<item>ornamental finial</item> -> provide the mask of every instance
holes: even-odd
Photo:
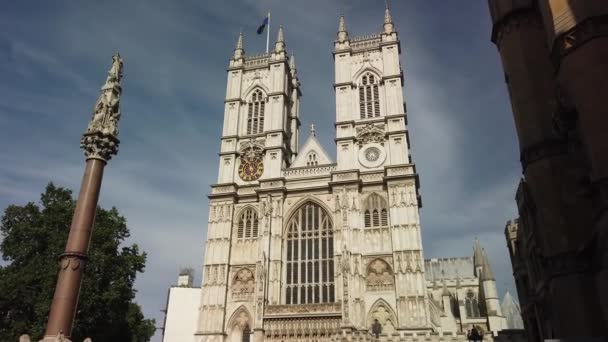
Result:
[[[316,136],[316,133],[314,123],[311,123],[310,128],[310,135],[312,136]]]
[[[296,68],[296,64],[295,57],[293,53],[291,53],[290,58],[289,64],[291,71],[292,69],[295,73]]]
[[[243,43],[243,36],[242,29],[239,34],[234,52],[234,59],[238,59],[242,58],[244,54]]]
[[[121,116],[120,107],[120,98],[122,91],[120,82],[123,75],[123,61],[119,53],[112,55],[112,64],[105,83],[101,88],[101,93],[95,104],[92,117],[84,134],[81,140],[81,146],[85,151],[85,155],[87,159],[95,158],[105,161],[111,160],[112,155],[117,155],[119,142],[118,137],[118,122]]]
[[[384,33],[389,34],[394,32],[394,27],[391,16],[389,7],[388,0],[385,1],[385,6],[384,23],[383,25],[384,29]]]
[[[341,14],[339,20],[339,26],[337,36],[339,42],[343,42],[349,39],[348,34],[346,27],[345,21],[344,14]]]
[[[277,52],[277,53],[285,51],[285,43],[284,38],[283,25],[280,25],[277,35],[277,40],[275,44],[275,52]]]

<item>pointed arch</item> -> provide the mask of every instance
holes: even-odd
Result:
[[[266,86],[260,83],[254,83],[248,87],[242,94],[244,95],[242,99],[248,100],[256,89],[260,90],[265,96],[267,99],[267,95],[270,91]]]
[[[381,116],[380,97],[380,85],[382,80],[379,73],[376,73],[368,70],[361,73],[356,79],[358,101],[359,105],[360,119],[365,119],[379,117]]]
[[[317,166],[318,164],[318,155],[316,151],[314,150],[312,150],[307,154],[306,159],[306,165],[309,166]]]
[[[252,135],[262,133],[264,130],[264,124],[267,96],[267,92],[263,91],[262,87],[258,85],[247,92],[245,98],[247,103],[246,108],[247,113],[246,120],[246,135]]]
[[[479,302],[477,296],[473,291],[469,289],[466,293],[465,298],[465,306],[466,314],[468,318],[473,318],[480,317]]]
[[[393,289],[395,283],[393,269],[386,261],[381,258],[376,258],[369,263],[367,267],[366,274],[366,281],[367,289],[373,291],[377,291],[388,290]]]
[[[310,198],[297,203],[289,214],[284,233],[284,260],[285,270],[284,275],[285,279],[284,284],[285,304],[293,304],[331,303],[335,301],[334,268],[333,224],[331,218],[330,211],[325,209],[323,204]]]
[[[373,192],[366,197],[363,203],[364,227],[369,228],[388,227],[389,223],[389,219],[388,204],[387,200],[382,196],[375,192]]]
[[[354,81],[355,79],[356,85],[358,85],[362,75],[367,72],[373,74],[380,80],[382,79],[382,75],[383,73],[378,69],[370,65],[364,65],[356,72],[353,78]]]
[[[248,299],[252,297],[255,289],[255,278],[254,273],[250,268],[245,267],[237,271],[232,280],[231,289],[232,298],[236,300],[244,300]]]
[[[226,326],[226,330],[229,335],[234,331],[237,331],[241,333],[241,337],[243,331],[246,331],[246,328],[252,329],[253,319],[252,321],[252,316],[249,311],[245,306],[246,305],[241,305],[235,310],[228,321]]]
[[[320,206],[328,213],[332,213],[333,211],[323,200],[313,196],[309,195],[301,198],[294,203],[285,213],[284,218],[288,218],[283,222],[288,222],[297,211],[304,203],[309,202],[313,202]],[[284,225],[283,230],[283,234],[285,235],[287,231],[287,225]],[[333,216],[329,214],[329,218],[331,222],[333,228]]]
[[[257,210],[254,206],[250,205],[246,205],[238,210],[234,220],[233,235],[236,239],[236,241],[247,239],[255,239],[258,237],[259,229],[258,230],[259,222],[259,216]]]
[[[367,327],[370,329],[376,318],[382,326],[382,333],[386,333],[389,334],[395,331],[398,325],[397,322],[397,316],[391,305],[387,303],[384,299],[380,298],[373,304],[368,313],[367,318]]]

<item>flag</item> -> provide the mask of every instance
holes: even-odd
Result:
[[[263,23],[259,26],[257,30],[257,34],[262,34],[265,28],[268,25],[269,19],[267,15],[263,21]]]

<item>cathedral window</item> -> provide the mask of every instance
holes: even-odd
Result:
[[[265,101],[263,93],[259,90],[254,91],[248,104],[247,127],[247,135],[262,133],[264,128],[264,123]]]
[[[258,216],[256,211],[252,208],[248,208],[242,212],[239,218],[237,229],[237,239],[252,238],[258,238]]]
[[[480,313],[479,308],[478,301],[473,291],[469,290],[466,295],[465,304],[466,313],[468,318],[479,317],[480,317]]]
[[[314,166],[318,165],[318,161],[317,154],[314,152],[310,152],[307,157],[307,166]]]
[[[327,303],[335,301],[334,276],[334,260],[333,231],[330,216],[321,206],[312,202],[307,202],[296,211],[287,224],[286,247],[286,300],[286,304],[298,304]]]
[[[364,220],[364,227],[369,228],[388,227],[388,213],[386,201],[382,197],[375,193],[369,195],[365,203]]]
[[[359,91],[359,98],[360,118],[363,119],[376,117],[380,117],[379,89],[378,81],[378,77],[368,72],[363,75],[360,81],[358,89]]]

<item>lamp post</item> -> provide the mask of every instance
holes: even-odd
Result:
[[[64,253],[60,255],[57,282],[43,341],[70,340],[84,270],[88,257],[88,252],[104,168],[113,155],[117,154],[119,145],[118,132],[118,123],[120,116],[120,98],[122,90],[120,83],[122,77],[123,61],[119,54],[115,54],[105,83],[101,89],[101,93],[93,109],[93,115],[82,138],[80,147],[84,149],[86,160],[85,170]]]

